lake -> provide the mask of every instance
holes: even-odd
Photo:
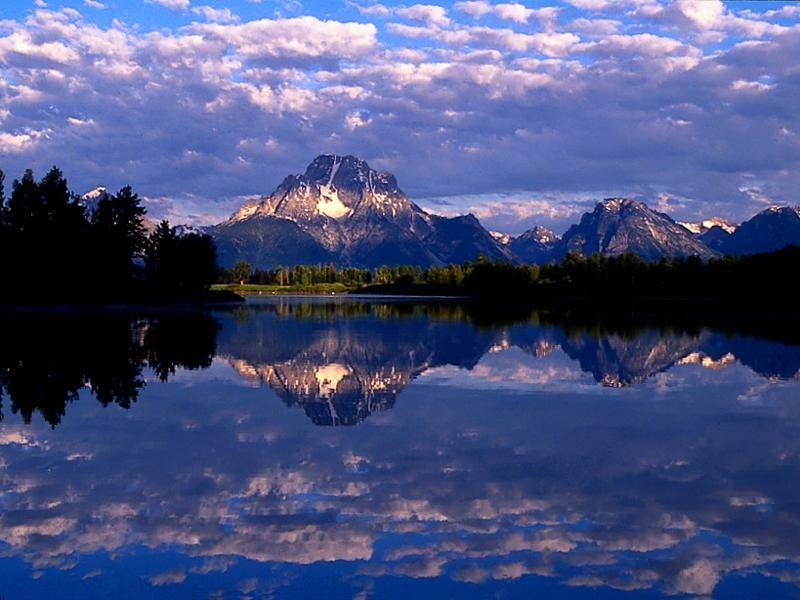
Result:
[[[443,598],[592,598],[685,596],[798,598],[800,594],[800,331],[796,324],[752,318],[603,312],[595,310],[495,310],[470,304],[349,298],[263,298],[235,308],[210,310],[142,309],[3,311],[0,347],[0,598],[118,597]]]

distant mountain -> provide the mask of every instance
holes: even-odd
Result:
[[[86,214],[90,216],[96,209],[100,201],[112,197],[106,187],[100,186],[87,192],[80,196],[78,201],[86,209]],[[145,216],[143,220],[143,224],[147,235],[156,229],[157,223],[151,219]],[[195,229],[188,226],[181,226],[190,229]]]
[[[537,226],[511,239],[508,243],[510,249],[523,261],[527,263],[545,263],[550,261],[555,257],[554,254],[560,238],[552,231],[544,227]]]
[[[560,238],[545,227],[535,227],[516,237],[503,233],[487,231],[473,215],[446,218],[428,213],[405,196],[392,173],[373,170],[366,162],[353,156],[320,155],[307,168],[304,174],[287,176],[271,195],[246,202],[225,222],[205,229],[216,241],[220,263],[225,267],[244,259],[260,269],[305,263],[333,262],[342,265],[370,268],[385,264],[415,264],[423,267],[468,261],[485,255],[488,259],[539,264],[559,260],[572,251],[586,256],[597,253],[611,257],[630,252],[646,260],[695,256],[706,259],[728,253],[747,254],[779,249],[790,244],[800,245],[800,208],[769,208],[739,226],[717,216],[698,222],[678,222],[638,201],[621,198],[604,199]],[[96,203],[105,190],[101,187],[84,197],[87,206]]]
[[[697,238],[708,247],[713,250],[725,254],[725,249],[729,242],[729,239],[732,233],[720,226],[714,226],[698,235]]]
[[[800,246],[800,207],[783,207],[773,206],[759,213],[749,220],[741,224],[722,244],[720,250],[724,253],[743,255],[778,250],[792,244]]]
[[[701,235],[706,233],[713,228],[718,227],[730,234],[736,230],[737,226],[730,221],[717,217],[712,217],[699,222],[682,222],[678,223],[695,235]]]
[[[497,231],[489,231],[490,235],[501,245],[505,245],[509,244],[509,243],[512,238],[513,237],[509,234]]]
[[[415,204],[400,190],[393,174],[372,170],[366,162],[353,156],[321,155],[310,164],[303,175],[289,175],[270,196],[246,203],[226,222],[207,229],[216,241],[221,264],[228,266],[239,260],[246,260],[259,267],[270,268],[283,264],[332,261],[342,264],[365,267],[406,263],[426,266],[475,259],[481,254],[493,259],[512,260],[513,254],[500,244],[470,215],[451,219],[430,215]]]
[[[102,200],[110,197],[110,195],[105,187],[100,186],[87,192],[79,197],[79,202],[85,209],[87,214],[91,215],[97,207],[98,203]]]
[[[584,214],[578,224],[570,227],[556,246],[555,253],[558,258],[570,252],[588,256],[595,253],[612,256],[628,253],[636,254],[646,260],[657,260],[663,257],[685,257],[696,255],[705,259],[718,255],[692,235],[689,231],[665,214],[652,210],[644,203],[630,199],[612,198],[599,202],[593,212]]]

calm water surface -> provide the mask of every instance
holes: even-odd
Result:
[[[753,327],[747,319],[723,329],[701,323],[681,324],[630,316],[619,322],[533,311],[495,316],[468,305],[282,298],[211,312],[40,311],[0,313],[0,596],[4,598],[168,597],[498,598],[687,596],[799,598],[800,592],[800,340],[793,326]]]

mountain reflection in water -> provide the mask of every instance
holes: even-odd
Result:
[[[475,305],[348,300],[272,299],[229,310],[8,312],[0,314],[4,337],[0,345],[0,574],[0,597],[47,597],[119,595],[155,597],[244,596],[487,597],[641,594],[797,597],[800,578],[800,394],[800,341],[787,324],[740,328],[659,318],[613,320],[547,311],[526,311],[499,319]]]

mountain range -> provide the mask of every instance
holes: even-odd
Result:
[[[738,226],[716,216],[697,223],[681,223],[635,199],[613,198],[602,200],[561,236],[539,225],[517,236],[487,231],[473,214],[448,218],[429,213],[410,200],[391,173],[373,170],[365,161],[353,156],[320,155],[300,175],[290,175],[269,195],[245,202],[228,220],[205,229],[216,241],[220,265],[229,266],[242,259],[259,268],[331,262],[341,266],[372,267],[397,264],[436,265],[462,262],[484,256],[488,259],[539,264],[559,260],[569,253],[615,255],[634,253],[647,260],[696,256],[706,259],[728,254],[743,255],[779,249],[791,244],[800,245],[800,207],[770,207]],[[100,188],[83,197],[88,207],[106,190]]]
[[[513,350],[541,360],[560,349],[583,372],[607,387],[631,387],[680,365],[695,364],[707,369],[723,369],[739,363],[767,380],[790,380],[800,377],[800,346],[709,330],[690,332],[645,328],[633,334],[605,333],[573,327],[569,321],[549,325],[518,323],[508,326],[479,326],[474,322],[425,307],[418,310],[413,319],[402,317],[402,308],[356,303],[358,318],[331,318],[342,305],[319,303],[311,305],[272,303],[261,305],[252,319],[227,320],[218,335],[217,353],[243,378],[268,385],[288,406],[301,408],[315,424],[323,426],[355,425],[373,414],[394,408],[398,396],[421,374],[450,366],[463,372],[474,371],[484,358],[500,351],[510,351],[506,359],[519,365],[518,374],[530,373],[530,363]]]

